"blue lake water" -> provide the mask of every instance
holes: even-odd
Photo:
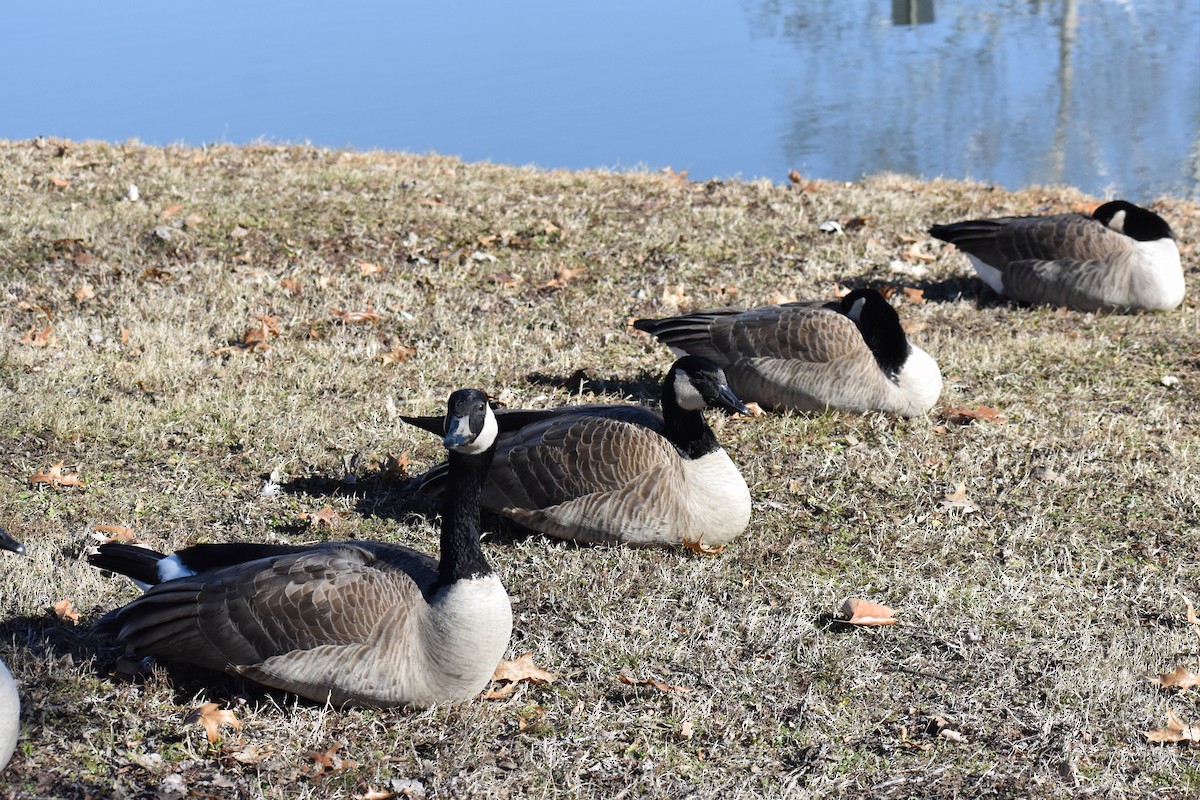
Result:
[[[0,37],[0,138],[20,139],[40,135],[155,143],[261,140],[461,155],[465,159],[550,167],[675,168],[697,179],[738,176],[783,181],[793,168],[808,177],[847,180],[879,171],[983,180],[1012,188],[1038,183],[1067,183],[1094,194],[1145,200],[1166,194],[1200,199],[1200,3],[1195,0],[992,0],[743,0],[737,3],[657,2],[512,2],[400,3],[212,2],[198,4],[147,2],[8,5]]]

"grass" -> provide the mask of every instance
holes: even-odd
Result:
[[[1148,744],[1140,732],[1164,724],[1168,706],[1192,722],[1200,713],[1192,693],[1173,698],[1144,678],[1200,659],[1180,594],[1199,600],[1200,324],[1196,263],[1200,205],[1166,197],[1155,203],[1180,238],[1191,296],[1170,314],[1119,316],[1013,306],[983,295],[962,257],[923,233],[928,224],[974,216],[1066,210],[1091,200],[1068,188],[1009,192],[977,184],[880,176],[853,183],[690,182],[677,174],[544,172],[424,156],[277,147],[161,148],[37,140],[0,143],[0,381],[0,520],[30,551],[0,569],[0,653],[19,680],[25,705],[19,750],[0,778],[0,797],[200,797],[513,796],[530,797],[1194,797],[1200,790],[1195,750]],[[528,651],[560,679],[498,700],[412,711],[330,710],[224,676],[161,666],[137,676],[88,626],[137,590],[85,564],[95,525],[122,525],[159,550],[205,541],[375,538],[435,550],[436,528],[411,508],[387,457],[406,454],[413,472],[441,458],[437,440],[398,422],[397,413],[438,413],[452,388],[480,386],[511,407],[650,397],[671,356],[626,321],[695,307],[832,296],[836,284],[922,288],[926,303],[894,299],[915,340],[939,359],[947,383],[941,406],[994,406],[1005,422],[824,414],[711,420],[749,482],[756,505],[749,530],[722,555],[578,547],[505,529],[488,537],[487,552],[512,594],[516,627],[509,657]],[[896,607],[901,626],[839,631],[827,617],[850,595]],[[212,746],[184,716],[209,699],[231,707],[243,725]],[[29,476],[61,460],[85,487],[29,485]],[[238,346],[261,314],[278,318],[266,352]],[[330,505],[341,518],[332,530],[313,527],[300,515]],[[976,512],[938,504],[961,483]],[[78,626],[47,610],[64,598],[82,615]],[[817,230],[829,218],[843,223],[845,236]],[[620,675],[682,688],[623,684]],[[261,492],[272,473],[284,491]]]

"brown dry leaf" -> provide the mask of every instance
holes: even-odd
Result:
[[[279,285],[293,295],[297,296],[301,294],[301,281],[295,277],[288,277],[280,280]]]
[[[907,250],[902,253],[902,259],[910,264],[915,261],[932,262],[936,260],[936,256],[926,253],[921,249],[922,244],[919,240],[911,244]]]
[[[32,484],[46,483],[55,486],[83,486],[85,482],[78,473],[63,473],[64,461],[61,460],[45,471],[39,470],[29,477],[28,482]]]
[[[130,542],[135,538],[135,534],[132,528],[123,526],[109,525],[96,525],[93,529],[99,533],[94,535],[104,543],[119,542]],[[106,537],[102,534],[108,534]]]
[[[926,302],[923,294],[923,290],[912,287],[902,287],[902,291],[904,299],[915,304],[923,304]]]
[[[498,285],[502,287],[510,287],[517,286],[524,283],[525,279],[523,275],[519,273],[501,272],[491,274],[491,280]]]
[[[764,416],[768,413],[755,401],[751,401],[744,404],[750,412],[748,414],[736,413],[730,417],[734,420],[743,420],[752,419],[758,417]]]
[[[258,764],[275,753],[269,745],[250,744],[238,750],[232,751],[227,751],[227,754],[235,760],[243,764]]]
[[[651,686],[656,689],[663,692],[677,692],[686,693],[691,691],[691,688],[667,684],[652,678],[640,679],[632,678],[622,674],[618,676],[618,680],[622,683],[633,686],[640,686],[644,685]]]
[[[945,495],[937,502],[937,506],[943,509],[954,508],[958,508],[962,510],[964,514],[976,513],[980,509],[975,503],[968,498],[964,483],[959,483],[954,491]]]
[[[220,709],[219,704],[214,702],[208,702],[188,714],[184,720],[184,725],[199,723],[204,727],[209,744],[215,744],[220,738],[219,727],[223,725],[230,725],[236,730],[240,730],[241,724],[232,711]]]
[[[179,213],[185,207],[181,204],[175,203],[176,204],[171,204],[165,207],[161,213],[161,218],[167,220]]]
[[[417,204],[429,206],[438,206],[444,204],[444,199],[440,196],[436,196],[434,197],[427,197],[418,199]]]
[[[983,405],[973,408],[965,406],[948,406],[943,409],[943,415],[947,421],[962,425],[968,424],[975,420],[995,422],[1003,424],[1007,419],[995,408]]]
[[[501,237],[495,234],[490,234],[478,237],[477,241],[479,245],[485,248],[490,248],[496,246],[501,241]]]
[[[122,326],[120,330],[119,336],[119,340],[121,345],[126,346],[130,344],[130,333],[127,327]]]
[[[70,181],[67,179],[55,176],[49,176],[50,183],[59,188],[66,188],[70,185]]]
[[[369,304],[366,309],[357,311],[344,311],[340,309],[333,309],[332,314],[338,320],[346,324],[358,324],[368,322],[374,322],[380,320],[380,315],[374,311],[373,306]]]
[[[78,302],[83,302],[93,299],[96,295],[94,287],[89,282],[84,282],[77,287],[74,292],[74,296]]]
[[[687,549],[703,555],[720,555],[726,547],[726,545],[708,546],[697,540],[693,541],[684,537],[681,541],[682,546]]]
[[[677,172],[669,165],[662,168],[660,172],[668,177],[673,179],[678,183],[683,184],[687,182],[688,176],[688,170],[684,170]]]
[[[548,219],[543,218],[543,219],[538,220],[538,225],[544,234],[549,235],[557,233],[561,233],[561,228]]]
[[[271,349],[269,341],[272,337],[281,335],[280,321],[278,317],[265,315],[256,315],[257,324],[247,328],[242,337],[241,342],[248,352],[265,352]]]
[[[327,506],[315,512],[301,512],[300,518],[309,521],[310,524],[318,528],[325,527],[323,528],[331,529],[340,522],[340,516],[331,506]]]
[[[383,366],[402,363],[412,356],[416,354],[417,348],[412,346],[397,344],[388,351],[380,355],[381,362]]]
[[[1200,615],[1198,615],[1191,601],[1185,596],[1181,595],[1186,607],[1187,620],[1190,625],[1200,627]]]
[[[678,732],[678,736],[683,739],[691,739],[694,732],[694,723],[690,720],[685,719],[681,724]]]
[[[687,302],[687,297],[685,288],[682,284],[676,285],[669,285],[665,285],[660,299],[663,306],[672,307],[679,307]]]
[[[840,610],[840,621],[848,624],[864,626],[885,626],[897,624],[893,610],[887,606],[860,598],[850,598],[845,601]]]
[[[60,621],[67,622],[73,625],[78,625],[80,620],[80,614],[74,609],[70,599],[63,599],[56,602],[52,608],[54,614]]]
[[[406,478],[408,474],[407,469],[409,462],[409,455],[408,451],[403,451],[397,456],[390,453],[381,461],[379,469],[382,476],[386,478]]]
[[[510,682],[491,689],[484,695],[484,699],[489,700],[495,700],[504,699],[512,695],[520,686],[520,682]]]
[[[56,344],[57,338],[53,333],[53,325],[47,325],[39,331],[36,325],[30,328],[21,339],[19,343],[40,348],[47,348]]]
[[[513,661],[501,660],[496,667],[492,677],[492,681],[510,681],[514,682],[527,681],[538,684],[556,681],[559,676],[549,672],[535,665],[533,661],[532,652],[526,652]]]
[[[555,277],[535,287],[540,290],[553,290],[563,288],[581,272],[583,267],[572,269],[565,266],[561,266],[557,269]]]
[[[356,265],[361,276],[365,277],[370,275],[379,274],[385,270],[384,266],[372,262],[358,261]]]
[[[323,751],[314,751],[308,754],[315,761],[313,772],[309,775],[310,779],[320,779],[326,776],[357,767],[357,762],[341,758],[335,754],[343,747],[345,743],[338,743]]]
[[[1168,722],[1166,728],[1158,728],[1143,732],[1150,742],[1178,742],[1185,741],[1193,743],[1200,743],[1200,726],[1192,725],[1185,725],[1177,716],[1172,709],[1168,708]]]
[[[1178,688],[1181,694],[1189,689],[1200,686],[1200,675],[1181,665],[1177,665],[1171,672],[1160,674],[1156,677],[1146,678],[1149,682],[1158,684],[1164,688]]]
[[[396,796],[393,792],[383,789],[368,788],[364,793],[353,795],[353,800],[390,800]]]

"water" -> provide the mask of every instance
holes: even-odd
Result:
[[[237,3],[217,0],[202,5],[140,2],[44,5],[28,3],[7,6],[0,41],[0,137],[16,139],[41,135],[156,143],[266,140],[454,154],[464,158],[549,167],[675,168],[697,179],[738,176],[782,181],[793,168],[808,177],[847,180],[880,171],[976,179],[1014,188],[1035,183],[1066,183],[1091,193],[1147,200],[1165,194],[1200,199],[1200,3],[1195,1],[1089,0],[962,2],[947,0],[744,0],[740,3],[628,2],[391,3],[379,0],[333,5],[310,2]],[[933,18],[925,24],[897,24],[911,9]]]

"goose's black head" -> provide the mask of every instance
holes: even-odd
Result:
[[[842,312],[855,323],[881,370],[890,378],[895,379],[907,360],[909,353],[909,346],[897,312],[876,290],[863,288],[851,292],[842,299]]]
[[[699,411],[707,407],[715,407],[749,415],[749,410],[730,388],[723,370],[709,359],[698,356],[686,356],[677,360],[669,370],[663,384],[663,402],[664,408],[671,402],[679,408],[688,411]]]
[[[1130,237],[1138,241],[1154,241],[1164,239],[1174,239],[1174,234],[1168,223],[1156,213],[1123,200],[1116,200],[1102,204],[1093,213],[1092,217],[1112,230]]]
[[[4,550],[8,550],[17,554],[24,554],[25,550],[24,545],[9,534],[2,528],[0,528],[0,549]]]
[[[443,442],[446,449],[463,454],[477,454],[485,452],[495,444],[499,426],[488,402],[486,394],[481,391],[472,389],[460,389],[450,395],[447,405],[447,412],[444,422],[445,436]]]

